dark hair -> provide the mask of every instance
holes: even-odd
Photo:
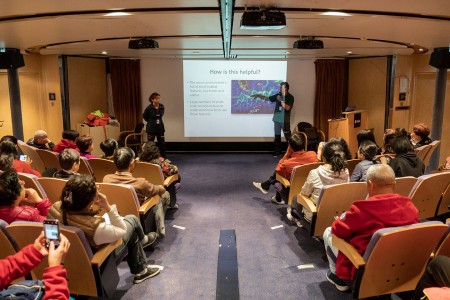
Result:
[[[7,135],[3,136],[0,140],[0,142],[6,141],[10,141],[11,142],[15,144],[13,145],[17,145],[17,138],[11,135]]]
[[[20,184],[19,179],[16,172],[11,170],[7,170],[0,175],[0,206],[10,206],[14,204],[14,202],[20,194],[22,188]]]
[[[14,158],[12,154],[1,154],[0,157],[0,171],[4,171],[11,170],[15,171],[13,164],[14,164]]]
[[[85,135],[83,135],[76,138],[76,144],[81,153],[87,153],[87,152],[89,148],[92,144],[93,143],[93,139],[91,136]]]
[[[358,147],[360,146],[362,141],[368,140],[373,142],[376,146],[377,144],[375,140],[375,137],[372,131],[370,130],[360,130],[357,135]]]
[[[96,195],[97,190],[94,178],[88,175],[83,174],[78,176],[72,176],[68,181],[62,191],[60,200],[62,200],[61,209],[65,211],[80,211],[86,208],[92,201]]]
[[[395,154],[398,155],[405,154],[413,151],[414,148],[410,140],[407,136],[397,136],[391,140],[390,144]]]
[[[395,135],[398,136],[404,136],[409,138],[409,134],[405,128],[396,128],[395,131]]]
[[[80,156],[79,152],[75,150],[70,148],[65,148],[59,155],[59,163],[62,169],[66,170],[70,170],[73,166],[74,164],[79,162],[80,160]]]
[[[18,159],[19,156],[18,153],[16,145],[12,142],[7,140],[0,142],[0,154],[3,154],[12,155],[14,159]]]
[[[100,143],[100,147],[101,149],[107,157],[113,155],[115,150],[118,146],[118,142],[114,139],[107,139]]]
[[[78,136],[79,138],[79,132],[78,132],[74,130],[64,130],[62,134],[62,138],[65,139],[72,141],[75,141]]]
[[[139,156],[139,160],[143,162],[150,162],[151,160],[159,158],[161,156],[160,151],[158,147],[155,142],[148,142],[143,146],[142,151],[142,152]]]
[[[345,170],[346,168],[346,163],[345,161],[343,148],[341,144],[338,140],[331,139],[330,141],[326,143],[323,147],[322,153],[322,157],[325,158],[326,163],[330,164],[332,168],[332,171],[336,172],[340,172]]]
[[[285,89],[289,89],[289,85],[288,82],[282,82],[281,81],[280,86],[284,86],[283,85],[287,88]]]
[[[376,144],[373,142],[369,140],[364,140],[366,141],[362,141],[359,147],[359,151],[361,155],[363,155],[365,160],[367,160],[372,161],[376,155],[377,153],[378,148]]]
[[[128,169],[132,161],[135,157],[135,153],[134,152],[131,148],[127,147],[123,147],[115,150],[113,157],[114,165],[115,163],[116,168],[120,171]]]
[[[151,94],[149,98],[149,101],[152,102],[155,97],[156,99],[156,97],[161,95],[159,94],[155,92]]]
[[[424,123],[420,123],[413,126],[413,132],[423,140],[426,140],[428,137],[430,133],[430,129]]]
[[[385,150],[384,153],[394,153],[390,144],[391,140],[396,136],[396,130],[394,129],[386,129],[384,132],[384,136],[383,138],[384,142],[384,146]]]
[[[301,135],[293,134],[289,140],[289,142],[288,140],[290,146],[295,152],[299,151],[304,150],[304,139],[303,135]]]
[[[348,147],[348,146],[347,142],[342,138],[340,137],[330,138],[329,142],[336,142],[340,144],[342,148],[342,150],[344,154],[344,158],[345,160],[349,160],[352,159],[352,156]]]

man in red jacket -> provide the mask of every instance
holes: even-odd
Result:
[[[390,165],[380,164],[369,168],[367,172],[367,188],[369,196],[366,200],[359,200],[354,202],[348,211],[344,212],[338,219],[333,222],[332,226],[326,229],[323,236],[330,269],[327,274],[327,278],[329,282],[335,285],[338,290],[343,291],[350,289],[344,280],[354,280],[356,273],[356,269],[347,257],[337,250],[332,244],[331,233],[344,240],[356,248],[361,255],[363,255],[372,236],[379,229],[413,224],[418,222],[418,211],[409,198],[394,193],[395,181],[395,174]]]
[[[69,299],[69,291],[66,276],[66,270],[62,264],[64,256],[68,251],[70,244],[66,237],[60,233],[60,241],[59,246],[55,249],[54,241],[51,241],[48,250],[45,246],[45,242],[44,233],[42,232],[35,242],[25,247],[14,255],[9,256],[4,259],[0,260],[0,291],[8,286],[10,282],[29,273],[35,267],[40,263],[45,256],[48,256],[48,265],[43,274],[43,279],[45,287],[45,292],[44,299]]]
[[[288,141],[288,148],[284,156],[278,163],[275,170],[268,180],[261,183],[259,182],[253,182],[253,185],[258,189],[264,194],[267,194],[270,186],[276,184],[276,172],[289,180],[294,167],[306,164],[318,162],[317,155],[314,151],[304,151],[304,141],[302,135],[293,134]],[[272,196],[272,201],[276,204],[283,205],[286,203],[281,199],[281,195],[277,192],[276,196]]]

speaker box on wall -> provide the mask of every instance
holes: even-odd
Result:
[[[25,66],[23,55],[21,54],[19,49],[10,48],[6,48],[4,52],[0,52],[0,69],[10,69],[19,68]]]
[[[429,64],[434,67],[439,68],[437,69],[444,68],[450,68],[450,48],[448,47],[445,47],[441,48],[435,48],[432,54],[431,55]]]

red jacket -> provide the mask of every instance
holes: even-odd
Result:
[[[397,194],[384,194],[371,197],[365,200],[354,201],[349,211],[342,214],[332,225],[332,233],[349,243],[356,248],[361,255],[363,255],[370,240],[374,232],[379,229],[413,224],[418,222],[418,211],[409,198],[401,196]],[[336,262],[336,275],[340,278],[346,280],[354,280],[356,273],[356,269],[346,256],[339,251]]]
[[[0,288],[1,290],[8,286],[10,282],[29,273],[31,270],[41,262],[43,255],[30,244],[17,253],[0,260]],[[69,299],[69,292],[66,277],[66,271],[62,265],[59,266],[47,267],[44,272],[43,277],[45,288],[45,292],[44,299]]]
[[[55,145],[53,149],[54,153],[55,152],[61,153],[64,149],[69,148],[74,149],[78,151],[77,147],[75,143],[76,142],[71,141],[67,139],[63,139]]]
[[[42,176],[40,172],[35,170],[27,163],[23,161],[16,159],[15,159],[13,163],[13,167],[16,171],[17,172],[23,173],[32,174],[38,177],[39,178],[43,177]]]
[[[14,206],[0,206],[0,219],[1,219],[8,223],[12,223],[14,221],[23,221],[42,222],[46,217],[48,211],[52,205],[48,198],[44,198],[42,202],[39,203],[34,207],[26,205]]]
[[[293,169],[297,166],[312,163],[318,162],[317,155],[314,151],[308,151],[306,152],[303,150],[295,152],[292,152],[291,148],[289,147],[287,155],[287,159],[282,158],[279,162],[276,168],[276,172],[286,178],[290,180],[290,177]]]

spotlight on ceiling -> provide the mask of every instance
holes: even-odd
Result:
[[[324,47],[324,45],[322,41],[317,39],[316,40],[314,36],[302,36],[300,40],[295,41],[293,45],[293,48],[298,49],[323,49]]]
[[[274,10],[261,10],[249,11],[245,10],[243,14],[241,20],[240,29],[262,30],[281,29],[286,27],[286,18],[283,12],[278,11]]]
[[[159,48],[159,46],[158,42],[152,39],[142,38],[144,39],[130,40],[129,43],[128,48],[131,49],[144,49],[155,48]]]

